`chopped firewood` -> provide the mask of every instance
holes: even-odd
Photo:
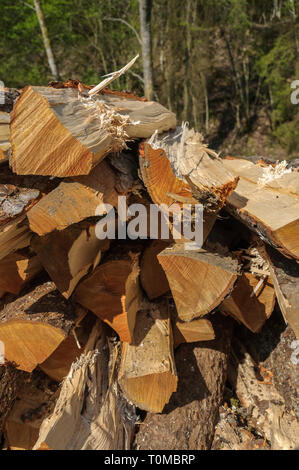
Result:
[[[166,293],[170,290],[169,284],[164,271],[161,266],[157,259],[157,255],[167,247],[168,247],[170,243],[166,241],[160,240],[153,240],[150,244],[145,250],[142,257],[141,263],[141,267],[140,278],[141,284],[147,295],[150,301]]]
[[[230,256],[222,256],[216,253],[211,253],[203,249],[196,251],[187,251],[180,248],[180,246],[176,246],[166,249],[158,255],[158,259],[164,270],[176,305],[179,319],[183,321],[189,321],[193,319],[207,314],[214,310],[232,290],[237,279],[238,275],[238,262]]]
[[[166,304],[161,302],[139,312],[137,317],[135,329],[134,345],[123,343],[121,363],[119,373],[119,382],[125,396],[128,400],[141,409],[158,413],[162,412],[164,407],[169,401],[172,394],[177,388],[177,378],[175,365],[173,355],[173,342],[172,337],[171,322]]]
[[[11,221],[7,222],[0,226],[0,260],[4,258],[9,254],[13,252],[28,246],[30,242],[33,233],[29,230],[28,223],[24,215],[15,218]]]
[[[31,450],[38,438],[40,425],[45,417],[52,412],[55,404],[54,395],[57,387],[44,375],[39,371],[26,380],[19,389],[17,399],[6,420],[5,427],[6,442],[10,450]]]
[[[175,359],[178,375],[178,389],[173,395],[163,414],[148,413],[145,419],[141,424],[135,440],[135,447],[139,450],[170,450],[175,451],[179,449],[189,450],[208,450],[213,440],[215,427],[219,418],[219,407],[223,399],[223,393],[226,381],[232,329],[229,320],[218,316],[214,326],[218,325],[215,340],[204,343],[197,343],[183,344],[175,351]]]
[[[221,159],[218,158],[216,153],[203,144],[202,135],[184,126],[161,136],[156,134],[145,144],[140,156],[140,164],[143,180],[154,202],[163,202],[169,205],[173,202],[172,195],[182,196],[188,199],[180,201],[188,203],[195,200],[203,204],[208,211],[217,211],[223,206],[227,197],[235,188],[239,178],[225,168]],[[160,180],[163,173],[163,181]]]
[[[4,292],[9,292],[15,294],[19,294],[23,286],[36,276],[40,272],[42,268],[41,264],[37,256],[25,255],[21,253],[16,252],[8,255],[4,258],[0,260],[0,289]]]
[[[72,88],[65,88],[59,89],[48,87],[35,87],[29,86],[24,89],[13,110],[10,124],[12,152],[11,162],[12,170],[18,174],[49,175],[63,177],[79,175],[87,175],[108,153],[121,151],[126,145],[126,141],[138,138],[147,138],[157,129],[161,132],[175,127],[176,123],[175,115],[159,104],[154,102],[142,102],[133,98],[129,98],[108,94],[87,96]],[[22,138],[25,128],[27,139]]]
[[[263,180],[263,168],[256,165],[250,162],[234,159],[226,159],[222,161],[226,167],[236,175],[241,177],[237,187],[227,200],[227,208],[232,214],[240,219],[259,235],[268,243],[276,247],[283,255],[299,259],[299,239],[298,235],[299,221],[299,172],[295,171],[284,175],[279,178],[264,184],[258,182]],[[251,171],[248,176],[246,174]]]
[[[0,340],[5,344],[5,358],[9,361],[16,363],[19,369],[30,372],[39,364],[45,361],[70,333],[75,326],[79,316],[83,312],[71,304],[67,304],[65,300],[57,290],[55,285],[51,282],[45,282],[45,283],[32,289],[28,293],[11,303],[6,305],[0,312]]]
[[[176,321],[173,325],[174,348],[177,348],[180,344],[185,343],[189,343],[201,341],[207,341],[215,339],[215,333],[212,324],[209,320],[202,318],[196,319],[189,322],[184,322]]]
[[[132,260],[128,254],[118,259],[114,259],[101,264],[85,279],[77,286],[74,295],[75,300],[111,326],[118,334],[121,341],[132,342],[136,317],[136,314],[139,308],[141,299],[141,293],[139,285],[139,276],[138,257],[134,256]]]
[[[269,261],[269,267],[279,305],[285,320],[292,328],[298,340],[299,338],[299,265],[293,260],[287,259],[277,251],[268,245],[262,251]]]
[[[62,230],[72,224],[77,223],[85,219],[96,215],[96,209],[100,204],[107,203],[113,205],[117,205],[117,194],[114,188],[115,182],[115,175],[106,162],[102,162],[87,176],[77,177],[75,181],[61,182],[59,186],[39,201],[27,214],[31,230],[42,236],[55,230]]]
[[[35,237],[30,245],[37,254],[41,263],[64,297],[69,298],[78,283],[87,273],[91,265],[94,269],[99,263],[101,258],[102,252],[109,248],[109,240],[99,240],[96,235],[96,224],[82,224],[77,226],[73,225],[62,231],[55,231],[43,237]]]
[[[219,308],[221,312],[228,314],[235,318],[236,320],[241,322],[254,333],[258,332],[272,313],[275,305],[275,290],[270,276],[265,276],[262,280],[262,284],[259,277],[251,273],[245,272],[238,281],[234,289],[229,297],[223,301]]]
[[[116,381],[116,368],[117,348],[112,348],[110,362],[107,345],[107,340],[99,319],[91,334],[83,354],[72,366],[70,372],[61,385],[61,391],[52,415],[43,421],[38,439],[34,447],[35,450],[120,450],[129,450],[136,418],[134,407],[130,405],[123,399]]]

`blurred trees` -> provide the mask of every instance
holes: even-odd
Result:
[[[290,99],[292,81],[299,78],[299,32],[298,28],[299,0],[198,0],[152,0],[152,51],[154,86],[153,96],[174,111],[181,120],[186,120],[207,135],[217,134],[220,142],[229,132],[234,134],[236,139],[252,130],[260,109],[264,110],[270,123],[272,135],[290,152],[299,147],[298,106],[292,105]],[[77,78],[89,84],[98,83],[103,75],[121,67],[137,54],[142,53],[139,0],[41,0],[55,60],[62,79]],[[22,87],[27,84],[46,84],[51,78],[38,21],[34,10],[27,5],[33,5],[33,0],[1,0],[0,57],[0,79],[10,86]],[[140,59],[130,71],[115,82],[114,87],[144,93],[144,73]]]

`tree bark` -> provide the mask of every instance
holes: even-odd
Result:
[[[140,21],[141,31],[142,47],[143,65],[144,83],[144,87],[145,97],[150,100],[153,100],[153,78],[152,55],[151,25],[151,20],[152,0],[139,0]]]

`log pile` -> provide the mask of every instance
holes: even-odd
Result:
[[[175,115],[158,103],[147,101],[132,94],[104,89],[91,95],[92,87],[70,80],[64,83],[53,82],[47,87],[28,86],[19,92],[5,89],[6,103],[0,110],[0,340],[4,350],[5,363],[0,366],[0,392],[11,382],[14,387],[10,397],[0,393],[1,405],[5,410],[0,416],[0,437],[5,448],[42,449],[131,449],[138,410],[147,411],[146,425],[136,440],[138,448],[145,449],[148,441],[174,449],[178,444],[175,438],[160,442],[152,434],[159,421],[158,416],[166,410],[161,426],[167,434],[172,416],[180,429],[180,418],[192,413],[195,419],[179,432],[191,433],[185,448],[210,448],[225,385],[232,326],[235,320],[257,334],[271,315],[277,298],[283,317],[299,338],[299,236],[299,174],[296,169],[262,161],[255,163],[243,159],[221,158],[204,144],[201,135],[185,125],[177,126]],[[187,205],[190,209],[192,229],[200,222],[192,211],[196,205],[202,208],[201,243],[191,247],[186,232],[180,233]],[[36,371],[61,386],[55,396],[39,392],[34,405],[28,382]],[[35,405],[41,411],[31,427],[24,418]],[[166,235],[163,219],[170,205],[172,210]],[[181,394],[185,386],[190,387],[187,409]],[[155,225],[152,216],[158,206],[161,217]],[[197,372],[189,365],[195,353]],[[46,397],[52,406],[42,406]]]

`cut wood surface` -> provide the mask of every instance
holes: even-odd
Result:
[[[90,310],[96,315],[111,326],[118,334],[122,341],[132,342],[136,317],[136,314],[139,308],[141,299],[141,293],[139,285],[139,275],[138,258],[131,259],[127,257],[104,262],[97,267],[92,273],[77,286],[74,295],[76,301],[86,308]]]
[[[84,352],[79,359],[73,365],[68,375],[62,383],[60,394],[53,412],[42,424],[39,436],[34,448],[36,450],[130,450],[133,430],[136,419],[134,408],[123,399],[118,387],[115,374],[115,366],[117,351],[113,348],[111,354],[110,369],[108,364],[109,358],[107,341],[99,320],[90,336]]]
[[[157,255],[167,247],[169,246],[169,242],[161,240],[153,240],[150,244],[145,250],[142,257],[141,263],[141,267],[140,278],[141,284],[147,295],[150,300],[152,300],[166,293],[170,290],[169,284],[164,271],[157,259]]]
[[[0,260],[4,258],[11,253],[18,250],[28,246],[30,242],[33,233],[29,230],[28,223],[24,215],[15,218],[11,221],[7,222],[0,226]]]
[[[230,256],[222,256],[216,253],[210,253],[202,249],[198,251],[186,251],[177,246],[166,249],[158,255],[158,259],[164,270],[176,305],[179,319],[186,321],[202,316],[214,310],[231,291],[233,288],[238,276],[238,262]]]
[[[229,297],[223,301],[219,308],[221,312],[229,314],[242,323],[254,333],[258,332],[272,313],[275,305],[275,290],[270,276],[266,276],[257,292],[254,291],[259,286],[260,278],[251,273],[245,272],[238,281],[236,286]]]
[[[157,129],[161,132],[175,127],[176,123],[175,115],[159,104],[154,102],[144,102],[131,98],[108,94],[103,94],[91,97],[86,97],[80,94],[77,89],[69,88],[57,89],[49,87],[34,87],[28,86],[23,91],[14,108],[11,119],[11,136],[12,152],[11,165],[14,172],[21,174],[49,175],[63,177],[79,175],[87,175],[108,153],[120,151],[125,147],[126,140],[137,138],[147,138]],[[24,139],[24,129],[26,129],[26,139]]]
[[[135,441],[135,445],[138,450],[208,450],[212,444],[215,427],[219,418],[219,407],[223,399],[223,393],[226,381],[232,329],[227,319],[217,315],[217,321],[212,325],[218,326],[216,333],[216,339],[212,341],[189,344],[183,344],[175,351],[175,358],[178,374],[178,388],[165,408],[163,414],[148,413],[145,419],[140,426]]]
[[[39,261],[37,256],[33,256],[25,255],[21,253],[16,252],[8,255],[4,258],[0,260],[0,289],[4,292],[9,292],[14,294],[18,294],[24,285],[37,275],[42,269],[41,263]]]
[[[215,333],[211,322],[206,319],[202,318],[200,319],[196,319],[189,322],[184,322],[176,321],[173,325],[174,348],[177,348],[180,344],[185,343],[191,343],[201,341],[206,341],[215,339]]]
[[[277,298],[280,308],[285,320],[292,328],[298,340],[299,340],[299,266],[296,261],[287,259],[269,245],[263,250],[269,262],[269,268],[274,285]]]
[[[46,282],[34,288],[22,297],[7,305],[0,311],[0,339],[5,345],[5,357],[8,361],[15,362],[19,369],[30,372],[39,364],[45,361],[71,332],[78,320],[79,310],[70,304],[67,304],[65,300],[57,290],[53,282]]]
[[[42,236],[55,230],[62,230],[71,225],[79,222],[85,219],[96,215],[96,209],[100,204],[107,203],[115,206],[117,203],[117,194],[114,188],[115,182],[115,176],[113,172],[106,162],[102,162],[87,176],[78,177],[75,181],[62,181],[59,186],[39,201],[27,214],[31,230]]]
[[[240,180],[236,189],[227,199],[227,208],[231,211],[233,215],[237,216],[253,230],[257,232],[266,241],[274,246],[286,256],[299,259],[299,239],[298,235],[299,225],[299,193],[298,189],[299,185],[299,173],[295,171],[289,175],[287,174],[265,186],[261,186],[257,184],[258,173],[260,179],[263,175],[263,168],[246,161],[244,162],[234,159],[224,159],[223,162],[226,167],[236,175],[241,175]],[[251,172],[247,178],[244,167],[248,169],[248,165]]]
[[[128,400],[140,408],[144,410],[160,413],[168,402],[172,394],[177,388],[177,378],[175,365],[173,355],[173,343],[171,327],[171,323],[166,302],[151,305],[147,310],[143,310],[138,313],[135,329],[135,344],[130,346],[127,342],[123,344],[121,363],[119,373],[119,382],[125,396]]]
[[[33,249],[37,254],[40,261],[57,287],[64,297],[69,298],[81,278],[86,275],[90,267],[93,266],[93,270],[99,263],[101,258],[102,252],[109,248],[109,240],[99,240],[95,234],[96,224],[86,224],[80,225],[73,225],[62,231],[55,231],[43,237],[35,237],[31,245]]]
[[[156,135],[144,144],[140,157],[140,167],[144,182],[154,202],[160,201],[170,205],[177,197],[178,202],[191,197],[202,203],[206,209],[213,211],[219,210],[224,204],[227,197],[237,185],[238,177],[225,168],[221,159],[203,143],[202,135],[184,126],[161,136]]]

